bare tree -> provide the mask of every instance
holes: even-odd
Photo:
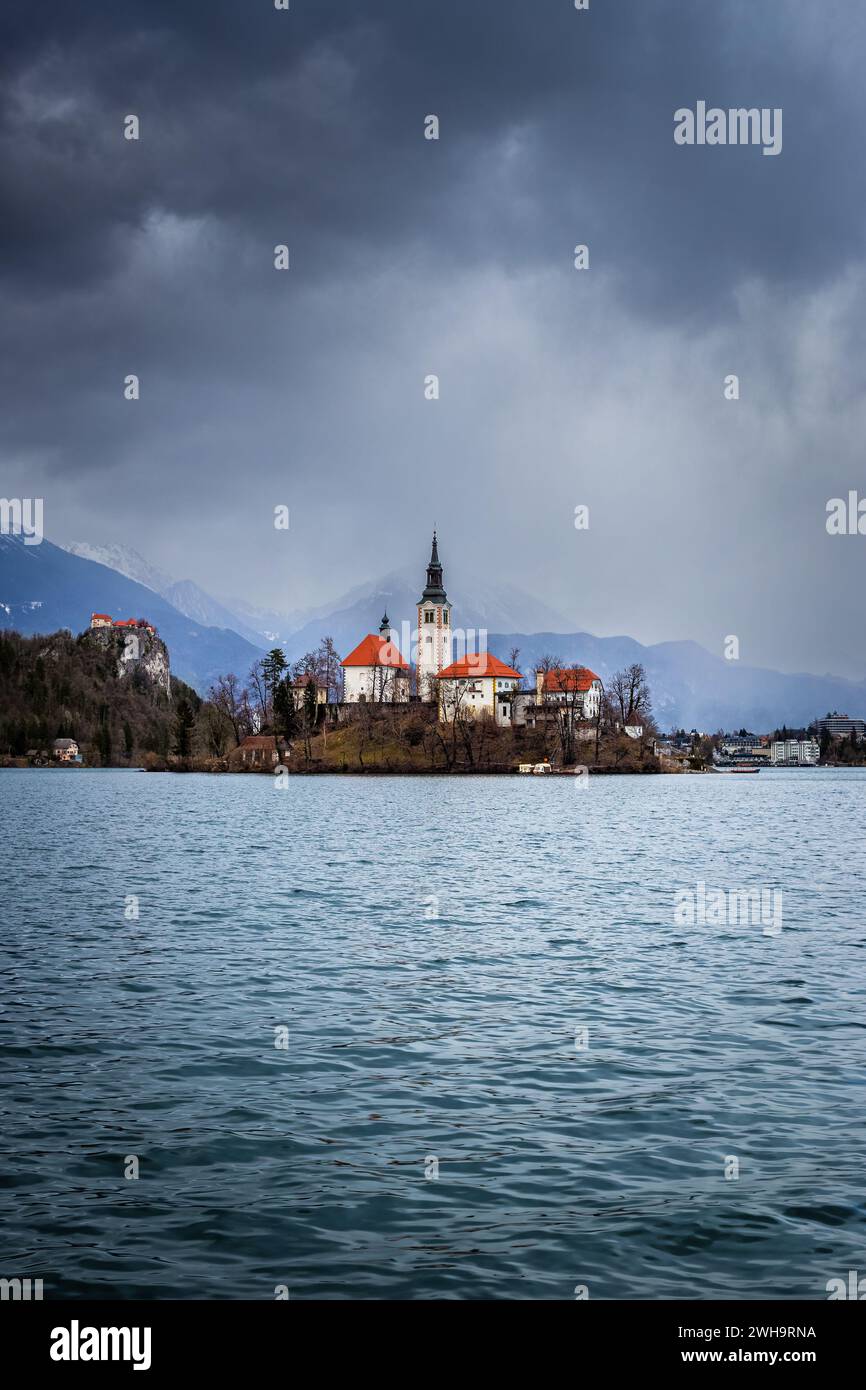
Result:
[[[545,677],[552,671],[561,667],[562,663],[560,659],[553,655],[549,654],[543,654],[536,663],[533,669],[536,679],[536,688],[538,683],[537,680],[538,675]]]
[[[584,669],[578,666],[556,668],[556,685],[555,700],[552,707],[555,711],[557,731],[563,766],[570,766],[576,762],[576,745],[578,728],[583,716],[585,692],[582,688],[585,682]]]
[[[545,654],[537,662],[534,668],[538,690],[538,675],[542,676],[542,703],[554,714],[556,730],[563,765],[572,765],[576,760],[577,731],[584,714],[584,701],[585,691],[581,688],[585,680],[584,668],[579,665],[568,665],[555,655]],[[545,697],[544,686],[552,675],[556,676],[555,689],[549,689]],[[598,727],[596,733],[596,746],[600,737]]]
[[[337,651],[332,637],[327,636],[322,639],[317,654],[319,658],[321,679],[328,690],[328,701],[338,701],[341,697],[342,674],[341,659]]]
[[[638,663],[634,663],[614,675],[609,685],[609,694],[622,727],[638,722],[648,724],[652,718],[651,698],[644,667]]]
[[[248,696],[255,712],[260,733],[264,733],[270,722],[270,693],[265,659],[263,658],[255,662],[250,669],[249,678]]]
[[[384,664],[378,663],[372,667],[372,676],[370,698],[373,703],[379,704],[394,701],[396,696],[397,679],[395,667]]]
[[[219,758],[223,756],[232,733],[232,726],[222,710],[217,708],[211,699],[210,703],[204,705],[201,712],[199,722],[199,731],[209,755]]]
[[[249,707],[246,690],[241,686],[237,676],[233,672],[227,675],[218,677],[216,682],[209,689],[209,700],[231,727],[236,747],[249,730]]]
[[[439,735],[448,770],[452,769],[457,759],[458,749],[462,746],[470,766],[474,765],[471,726],[474,720],[474,711],[467,705],[471,682],[467,679],[455,678],[440,683],[440,691],[443,732]]]
[[[615,721],[615,711],[608,694],[605,690],[598,702],[594,721],[595,743],[595,749],[594,756],[596,765],[598,763],[602,731],[607,732],[613,728]]]

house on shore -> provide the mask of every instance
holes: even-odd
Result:
[[[78,744],[73,738],[58,738],[53,741],[52,748],[52,757],[58,761],[68,763],[81,761],[80,749]]]
[[[288,747],[283,739],[278,740],[272,735],[247,735],[236,749],[232,750],[229,756],[230,763],[251,768],[272,768],[282,762]]]

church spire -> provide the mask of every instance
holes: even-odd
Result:
[[[434,528],[430,561],[427,568],[427,584],[422,594],[422,601],[431,600],[442,602],[447,598],[443,585],[443,571],[438,552],[437,534]]]

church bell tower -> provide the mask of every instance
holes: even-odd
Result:
[[[443,586],[443,572],[438,553],[437,535],[434,529],[430,562],[427,568],[427,582],[418,603],[418,653],[417,660],[418,694],[422,700],[434,701],[438,699],[435,676],[438,672],[452,663],[452,648],[451,606]]]

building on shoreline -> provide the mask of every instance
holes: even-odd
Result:
[[[772,746],[769,737],[745,732],[722,735],[713,751],[713,762],[715,766],[726,767],[751,767],[767,765],[772,759]]]
[[[245,737],[241,742],[229,755],[229,762],[245,767],[256,768],[272,768],[282,762],[288,748],[287,742],[272,735],[251,734]]]
[[[852,732],[858,741],[866,739],[866,721],[858,718],[851,718],[847,715],[840,715],[835,713],[814,721],[813,727],[819,736],[825,732],[834,738],[850,738]]]
[[[61,762],[81,762],[81,757],[78,742],[71,738],[58,738],[53,741],[52,748],[52,757]]]
[[[771,759],[774,766],[817,766],[820,756],[820,746],[818,742],[812,739],[800,740],[792,739],[774,741],[772,745]]]

